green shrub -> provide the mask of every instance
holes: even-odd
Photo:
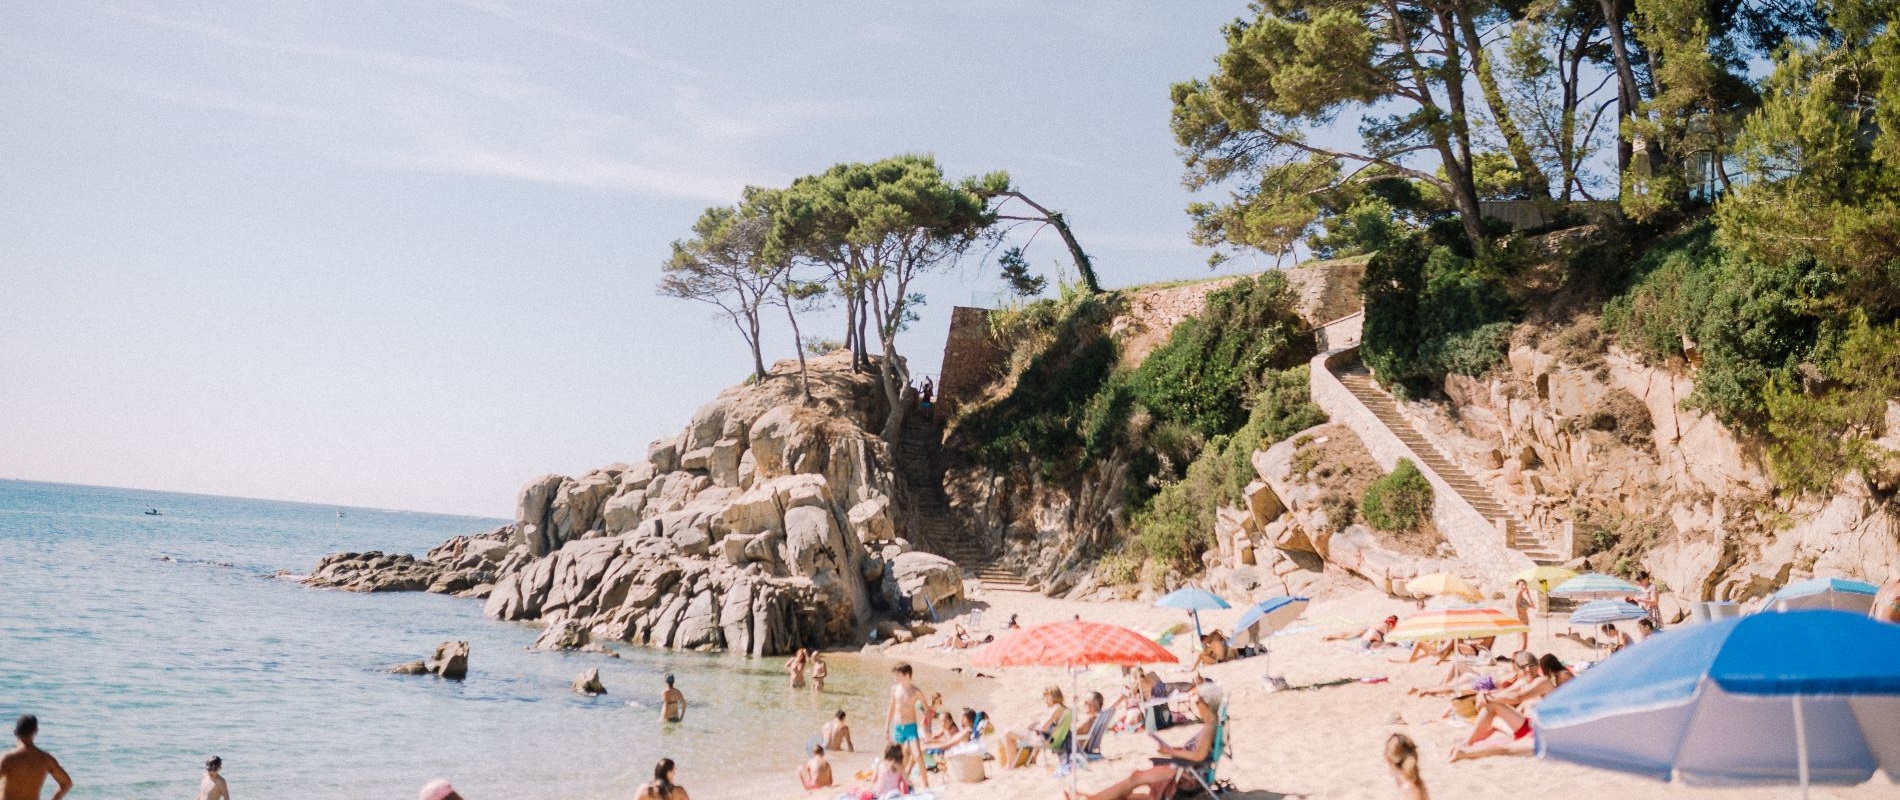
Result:
[[[1473,329],[1448,334],[1437,342],[1431,353],[1434,362],[1448,373],[1480,377],[1505,363],[1513,327],[1511,322],[1501,321],[1488,324]]]
[[[1243,279],[1208,296],[1205,313],[1175,326],[1167,342],[1150,354],[1130,379],[1135,398],[1159,418],[1183,422],[1206,436],[1230,433],[1245,423],[1245,401],[1258,389],[1267,370],[1295,366],[1311,356],[1310,338],[1301,334],[1303,327],[1294,310],[1294,297],[1283,273],[1269,272],[1254,279]]]
[[[1109,554],[1101,558],[1097,563],[1095,572],[1098,578],[1105,583],[1112,585],[1131,585],[1140,577],[1143,561],[1138,555],[1125,550]]]
[[[997,402],[968,409],[958,419],[958,438],[970,442],[979,461],[999,469],[1035,462],[1051,477],[1068,475],[1080,467],[1085,451],[1106,452],[1119,442],[1132,403],[1123,398],[1096,399],[1112,376],[1118,355],[1116,344],[1107,333],[1108,307],[1102,299],[1084,297],[1068,301],[1054,300],[1035,303],[993,320],[994,333],[1019,343],[1014,356],[1026,362],[1012,391]]]
[[[1402,239],[1370,258],[1362,284],[1366,310],[1361,355],[1382,382],[1403,394],[1416,396],[1431,393],[1450,370],[1483,370],[1495,365],[1494,351],[1501,357],[1502,330],[1498,326],[1509,318],[1512,306],[1499,277],[1511,267],[1502,261],[1481,262],[1470,257],[1462,248],[1427,231]]]
[[[1410,460],[1401,458],[1392,472],[1374,481],[1366,490],[1361,502],[1361,511],[1368,524],[1381,531],[1396,532],[1416,530],[1430,516],[1433,505],[1433,492],[1430,483]]]

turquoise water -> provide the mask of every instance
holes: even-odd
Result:
[[[321,555],[340,550],[423,551],[451,535],[488,531],[498,520],[356,509],[267,501],[0,480],[0,716],[34,713],[42,720],[41,746],[54,753],[77,780],[71,798],[191,798],[205,757],[221,755],[235,795],[254,798],[409,798],[430,777],[448,777],[472,800],[631,797],[661,755],[678,760],[680,781],[698,798],[796,795],[792,771],[831,710],[848,708],[860,742],[877,742],[885,666],[848,655],[836,656],[825,696],[785,688],[781,661],[623,649],[623,657],[526,651],[538,628],[483,619],[479,602],[417,593],[369,595],[310,589],[272,575],[282,570],[305,573]],[[386,674],[386,666],[426,656],[437,642],[468,639],[472,649],[469,679],[461,683]],[[664,727],[656,721],[662,673],[676,672],[692,706],[686,723]],[[588,666],[600,668],[608,696],[584,699],[569,692],[569,681]],[[847,774],[869,756],[837,761]]]

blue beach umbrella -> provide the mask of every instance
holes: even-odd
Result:
[[[1572,613],[1568,621],[1571,626],[1596,625],[1643,618],[1648,616],[1647,612],[1639,606],[1624,601],[1614,600],[1600,600],[1587,603]]]
[[[1551,589],[1549,595],[1578,598],[1601,599],[1627,596],[1641,594],[1642,588],[1614,576],[1598,573],[1586,573],[1567,580]]]
[[[1201,635],[1201,628],[1198,614],[1198,610],[1226,609],[1232,607],[1226,601],[1206,590],[1195,587],[1186,587],[1167,594],[1156,602],[1157,607],[1189,610],[1193,618],[1197,640]]]
[[[1855,785],[1868,780],[1877,769],[1900,780],[1900,627],[1844,612],[1819,610],[1731,618],[1684,628],[1647,640],[1584,672],[1543,700],[1534,711],[1539,756],[1692,785],[1723,786],[1800,784],[1804,797],[1809,784]]]
[[[1818,578],[1789,584],[1773,594],[1763,607],[1763,611],[1780,611],[1830,609],[1866,614],[1871,610],[1878,587],[1870,583],[1840,578]]]
[[[1229,647],[1236,647],[1243,635],[1252,629],[1256,642],[1289,625],[1303,613],[1310,601],[1304,597],[1278,596],[1258,603],[1246,610],[1236,624],[1235,633],[1228,641]],[[1267,645],[1264,658],[1270,675],[1270,645]]]

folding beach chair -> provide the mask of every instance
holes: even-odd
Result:
[[[1168,787],[1161,800],[1175,800],[1183,777],[1191,778],[1211,798],[1219,798],[1222,784],[1216,773],[1217,765],[1229,752],[1227,706],[1224,702],[1217,715],[1217,722],[1212,733],[1213,738],[1207,760],[1197,764],[1174,759],[1177,768],[1174,779],[1169,782]]]
[[[1068,747],[1074,721],[1074,713],[1072,709],[1064,711],[1049,739],[1047,749],[1055,753],[1064,753]],[[1044,747],[1040,745],[1022,747],[1018,751],[1015,762],[1011,766],[1017,768],[1025,767],[1034,762]]]

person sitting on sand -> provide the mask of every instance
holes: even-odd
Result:
[[[1384,756],[1398,788],[1398,800],[1430,800],[1420,772],[1417,745],[1404,733],[1394,733],[1387,739]]]
[[[814,652],[811,657],[810,672],[810,680],[812,691],[822,693],[824,689],[824,683],[828,676],[828,666],[822,657],[822,653]]]
[[[197,800],[230,800],[227,783],[221,774],[222,762],[221,757],[213,756],[205,764],[205,773],[201,781],[200,789]]]
[[[855,752],[850,729],[846,722],[846,710],[839,709],[832,720],[826,723],[821,732],[821,736],[825,747],[834,752],[842,751],[849,752]]]
[[[798,775],[801,785],[808,790],[833,786],[833,780],[831,767],[825,758],[825,749],[823,745],[814,745],[811,750],[812,757],[799,768]]]
[[[35,715],[22,715],[17,720],[13,731],[19,743],[17,747],[0,756],[0,798],[7,800],[39,800],[45,779],[51,776],[58,786],[52,800],[60,800],[69,793],[73,785],[71,778],[52,755],[33,744],[40,725]]]
[[[946,716],[940,726],[940,735],[925,742],[925,754],[939,754],[951,748],[971,740],[974,735],[976,723],[976,711],[966,708],[961,711],[961,725],[956,718]]]
[[[674,783],[675,773],[675,764],[671,758],[662,758],[656,764],[653,772],[654,780],[642,786],[636,796],[636,800],[690,800],[687,791]]]
[[[1198,661],[1198,665],[1213,665],[1233,660],[1236,656],[1233,650],[1227,643],[1226,636],[1217,630],[1206,634],[1201,637],[1202,651]]]
[[[424,785],[419,791],[419,800],[463,800],[463,798],[446,779],[435,779]]]
[[[793,658],[785,664],[785,669],[789,674],[789,688],[794,689],[804,688],[805,684],[806,670],[809,659],[809,651],[804,648],[799,648]]]
[[[1655,620],[1646,617],[1638,621],[1638,631],[1636,641],[1642,641],[1647,640],[1658,632],[1658,626]]]
[[[1635,643],[1631,636],[1619,629],[1612,623],[1603,623],[1599,630],[1603,637],[1598,641],[1604,651],[1600,656],[1606,658]]]
[[[663,677],[666,687],[662,697],[662,722],[675,723],[682,721],[687,707],[687,701],[683,694],[675,686],[675,675],[668,674]]]
[[[1546,654],[1538,661],[1538,674],[1536,678],[1497,692],[1479,692],[1477,699],[1479,710],[1472,733],[1464,743],[1467,748],[1473,746],[1497,733],[1503,733],[1512,741],[1527,739],[1533,730],[1528,711],[1535,703],[1572,677],[1569,671],[1554,654]],[[1459,754],[1454,750],[1453,760],[1459,760]]]
[[[953,626],[953,631],[945,643],[953,649],[966,649],[976,646],[976,642],[961,622],[955,622]]]
[[[1045,748],[1050,747],[1064,717],[1070,713],[1064,702],[1063,693],[1059,687],[1050,686],[1045,689],[1043,696],[1048,710],[1044,720],[1039,724],[1005,733],[1000,748],[1001,759],[1006,768],[1013,767],[1019,756],[1020,751],[1026,748]]]
[[[911,788],[905,776],[906,771],[904,765],[907,757],[904,746],[893,744],[885,749],[883,756],[877,764],[873,776],[871,793],[873,797],[880,798],[905,795],[911,793]]]
[[[1214,723],[1204,726],[1182,746],[1178,747],[1169,744],[1158,736],[1151,734],[1157,745],[1158,757],[1151,759],[1150,766],[1136,769],[1121,781],[1095,793],[1076,795],[1064,790],[1065,800],[1125,800],[1139,796],[1154,800],[1169,795],[1170,783],[1182,781],[1175,789],[1182,789],[1194,785],[1193,779],[1183,774],[1183,768],[1198,769],[1217,756],[1213,751],[1213,744],[1217,734]],[[1195,688],[1197,715],[1203,720],[1216,720],[1224,696],[1219,686],[1208,681]]]
[[[1361,649],[1370,649],[1386,644],[1385,636],[1398,626],[1398,616],[1388,616],[1385,620],[1358,633],[1342,632],[1325,635],[1324,640],[1330,641],[1353,640],[1357,642]]]

